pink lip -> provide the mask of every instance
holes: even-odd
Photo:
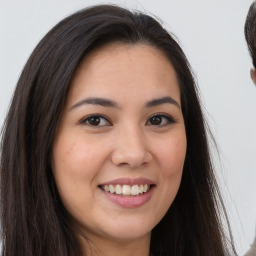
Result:
[[[147,184],[150,185],[154,185],[154,186],[150,188],[150,190],[145,193],[135,196],[125,196],[114,194],[107,192],[102,189],[101,190],[110,201],[119,206],[126,208],[133,208],[141,206],[150,200],[150,199],[155,188],[156,183],[151,180],[148,179],[143,177],[138,177],[140,178],[120,178],[112,180],[102,183],[99,187],[106,185],[130,185],[130,186],[138,184],[139,185],[143,185]]]
[[[109,200],[115,204],[124,208],[135,208],[143,205],[150,200],[150,199],[155,188],[156,187],[152,187],[149,191],[140,195],[136,196],[123,196],[115,194],[112,194],[101,189],[101,190]],[[112,182],[111,184],[113,184]],[[127,184],[126,182],[125,184]],[[136,184],[138,184],[137,182]]]
[[[120,178],[116,179],[100,184],[101,186],[106,185],[110,185],[108,184],[115,185],[130,185],[130,186],[138,184],[142,184],[142,185],[146,184],[151,185],[155,185],[155,181],[154,183],[153,181],[146,178],[140,177],[138,178],[133,179],[129,178]]]

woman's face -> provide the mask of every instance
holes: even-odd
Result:
[[[180,186],[182,172],[186,151],[186,137],[183,117],[181,109],[180,93],[176,75],[172,66],[162,52],[148,45],[134,45],[115,43],[92,52],[83,59],[74,76],[53,146],[53,169],[56,185],[62,201],[65,207],[72,217],[76,226],[91,240],[104,239],[112,241],[126,241],[143,238],[149,239],[151,230],[163,217],[172,203]]]

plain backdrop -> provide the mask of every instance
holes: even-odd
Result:
[[[157,16],[162,20],[166,28],[177,36],[182,47],[189,59],[196,75],[201,92],[202,99],[210,126],[219,146],[219,155],[213,151],[218,176],[227,207],[236,245],[239,255],[243,255],[250,245],[256,232],[256,87],[252,84],[249,74],[251,64],[244,37],[243,28],[247,12],[252,1],[243,0],[144,0],[110,1],[106,2],[95,0],[5,0],[0,0],[0,125],[2,125],[17,81],[24,64],[35,46],[50,28],[63,18],[77,10],[98,3],[115,3],[131,9],[138,9]]]

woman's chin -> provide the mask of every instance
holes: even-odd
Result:
[[[144,225],[138,225],[132,224],[126,225],[126,223],[121,223],[123,224],[116,223],[115,226],[110,226],[100,230],[98,235],[101,236],[106,239],[109,240],[117,241],[119,243],[126,242],[124,243],[132,242],[135,240],[145,239],[146,238],[150,238],[152,227],[148,225],[142,226]]]

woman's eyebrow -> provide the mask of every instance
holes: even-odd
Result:
[[[83,105],[88,105],[86,104],[95,105],[99,105],[104,107],[121,108],[116,102],[105,98],[91,97],[87,98],[86,98],[74,104],[69,110],[72,110]],[[152,107],[168,103],[177,106],[179,109],[180,107],[180,106],[178,102],[171,97],[170,96],[167,96],[163,97],[151,100],[146,103],[146,107]]]
[[[172,104],[176,106],[180,109],[180,106],[178,102],[171,97],[169,96],[164,96],[166,97],[162,97],[160,98],[154,99],[146,103],[146,107],[152,107],[168,103],[171,104]]]
[[[103,98],[94,97],[90,97],[82,100],[73,105],[69,110],[72,110],[83,105],[91,104],[92,105],[99,105],[104,107],[108,107],[119,108],[121,107],[115,102],[111,100]]]

